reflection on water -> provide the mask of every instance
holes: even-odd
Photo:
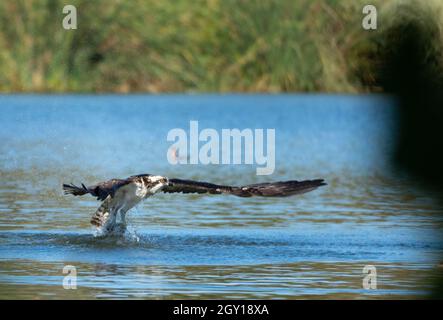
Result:
[[[432,195],[421,190],[418,182],[390,170],[388,160],[392,143],[393,101],[381,97],[300,96],[0,96],[0,140],[0,298],[284,298],[342,298],[425,297],[430,289],[443,246],[438,234],[443,225],[441,209],[434,201]],[[94,199],[63,196],[60,187],[63,182],[92,183],[114,177],[122,177],[144,172],[162,174],[167,176],[233,184],[285,179],[326,178],[328,186],[302,196],[280,199],[240,198],[223,196],[181,195],[161,194],[147,200],[129,214],[131,235],[127,237],[100,239],[94,237],[89,218],[99,205]],[[170,144],[166,139],[167,131],[177,127],[187,129],[190,120],[198,120],[203,127],[224,128],[276,128],[276,172],[271,177],[255,176],[255,166],[172,166],[166,162],[166,152]],[[377,266],[378,290],[362,289],[363,267],[368,264]],[[68,264],[76,266],[78,273],[78,290],[64,290],[62,268]]]
[[[281,298],[286,299],[297,298],[372,298],[383,297],[387,298],[420,297],[430,289],[429,267],[421,264],[389,264],[377,263],[378,278],[377,290],[363,290],[362,285],[362,268],[354,263],[338,262],[334,263],[322,262],[304,262],[285,264],[277,264],[194,266],[136,265],[73,263],[80,271],[78,275],[77,290],[65,290],[61,287],[62,279],[60,272],[64,265],[60,263],[51,263],[23,260],[0,262],[3,282],[0,286],[0,292],[4,298],[52,298],[77,299],[94,297],[99,298],[188,298],[204,298],[208,299],[219,298],[239,299],[243,298],[258,299]],[[374,264],[371,260],[360,264]]]

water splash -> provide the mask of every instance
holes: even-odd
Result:
[[[126,240],[130,242],[140,243],[140,237],[137,235],[136,228],[131,225],[128,225],[126,230],[124,234],[125,241]]]
[[[136,229],[132,225],[128,225],[121,223],[116,223],[113,229],[110,231],[102,227],[95,228],[93,232],[94,238],[101,239],[107,238],[115,240],[123,240],[124,243],[128,242],[133,243],[139,243],[140,239],[136,232]]]

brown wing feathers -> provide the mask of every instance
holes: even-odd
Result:
[[[190,180],[174,179],[169,179],[169,185],[163,188],[162,191],[166,193],[201,193],[199,194],[207,193],[214,194],[229,193],[233,188],[229,186],[218,185],[210,183]]]
[[[233,188],[232,194],[242,197],[260,196],[265,197],[285,197],[308,192],[314,190],[319,187],[325,185],[324,180],[320,179],[314,180],[297,181],[295,180],[256,184],[244,186],[243,187]]]
[[[163,191],[167,193],[199,193],[220,194],[222,193],[231,194],[242,197],[260,196],[267,197],[284,197],[311,191],[326,184],[323,179],[298,181],[294,180],[255,184],[238,187],[218,185],[205,182],[201,182],[189,180],[173,179],[169,179],[169,186],[164,187]]]
[[[72,184],[63,184],[63,189],[65,194],[71,194],[77,196],[83,195],[88,193],[98,198],[96,199],[101,201],[105,200],[108,195],[111,195],[112,198],[117,189],[131,182],[133,180],[127,179],[123,180],[119,179],[113,179],[108,181],[100,183],[99,184],[87,187],[83,183],[81,188]]]
[[[75,186],[74,184],[63,184],[64,195],[65,194],[71,194],[75,196],[80,196],[90,192],[88,190],[82,183],[82,187]]]

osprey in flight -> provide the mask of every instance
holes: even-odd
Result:
[[[103,202],[92,217],[91,223],[104,232],[112,232],[116,225],[117,216],[119,216],[123,226],[126,224],[125,219],[126,213],[144,199],[161,191],[165,193],[188,193],[229,194],[241,197],[261,196],[264,197],[285,197],[308,192],[326,184],[323,179],[296,181],[296,180],[254,184],[239,187],[233,186],[216,185],[211,183],[188,180],[176,179],[170,179],[161,176],[146,174],[142,174],[132,176],[126,179],[113,179],[87,187],[83,184],[79,187],[72,184],[63,184],[64,193],[78,196],[90,194]]]

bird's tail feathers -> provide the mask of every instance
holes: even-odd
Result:
[[[110,204],[111,198],[112,197],[108,196],[96,211],[90,220],[91,224],[97,227],[101,227],[104,226],[108,219],[110,214],[110,209],[111,211]]]
[[[64,195],[65,194],[71,194],[75,196],[80,196],[89,193],[89,191],[87,187],[83,184],[82,183],[82,187],[75,186],[74,184],[63,184]]]

